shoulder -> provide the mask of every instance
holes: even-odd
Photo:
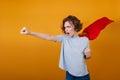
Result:
[[[85,40],[89,41],[89,39],[88,38],[84,36],[85,37],[81,37],[79,38]]]
[[[66,39],[66,35],[58,35],[57,38],[56,42],[60,42],[64,40],[65,37]]]
[[[80,37],[80,41],[82,41],[84,43],[89,43],[89,39],[86,37]]]
[[[64,35],[58,35],[57,38],[63,38],[67,36],[63,34]]]

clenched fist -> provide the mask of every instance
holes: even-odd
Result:
[[[20,32],[22,34],[26,34],[24,35],[30,34],[30,31],[25,27],[23,27]]]

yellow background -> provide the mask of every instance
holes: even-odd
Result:
[[[104,16],[116,21],[116,22],[113,23],[107,26],[101,33],[99,37],[95,40],[90,42],[92,51],[92,57],[90,60],[86,60],[91,77],[91,80],[120,80],[120,34],[120,0],[58,0],[6,0],[0,0],[0,80],[64,80],[65,74],[65,72],[60,69],[59,69],[58,65],[59,61],[60,49],[61,44],[43,40],[30,36],[22,35],[19,33],[22,27],[25,26],[32,31],[40,32],[45,33],[56,35],[62,34],[62,32],[60,28],[61,27],[62,19],[67,16],[71,14],[76,16],[83,22],[83,26],[84,28],[95,20]]]

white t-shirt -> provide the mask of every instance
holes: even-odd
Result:
[[[84,57],[83,51],[86,50],[84,49],[89,47],[89,41],[87,37],[83,37],[75,36],[71,37],[66,35],[59,35],[61,36],[57,36],[57,41],[55,42],[62,42],[61,51],[60,58],[59,67],[64,70],[68,71],[71,75],[76,76],[83,76],[88,74],[88,72],[87,67],[85,62]]]

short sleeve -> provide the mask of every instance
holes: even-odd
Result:
[[[88,43],[86,47],[89,48],[90,47],[89,40]]]
[[[58,37],[57,35],[57,39],[56,42],[62,42],[64,37],[64,35],[59,35]]]
[[[87,42],[86,48],[89,48],[90,47],[90,43],[88,38],[86,36],[87,40],[86,38]]]

